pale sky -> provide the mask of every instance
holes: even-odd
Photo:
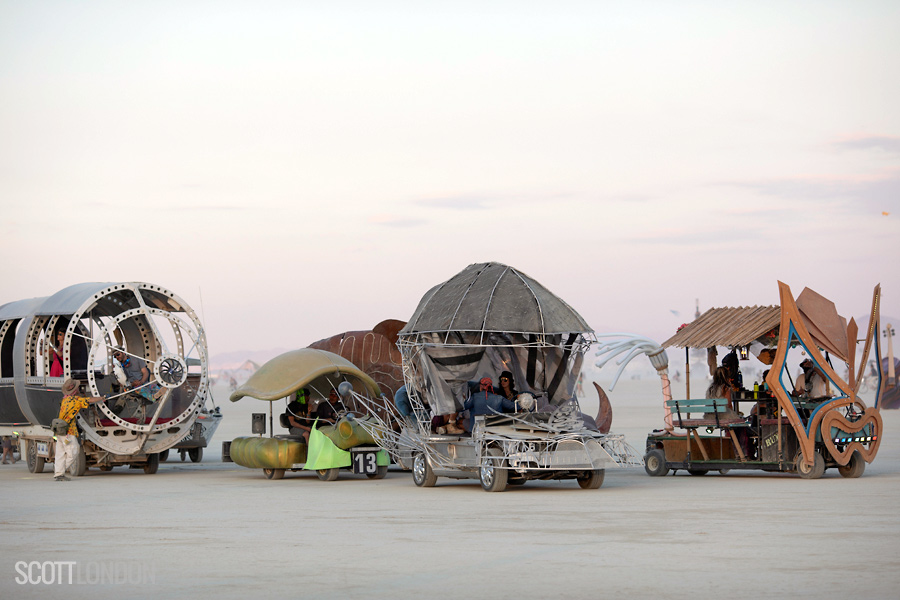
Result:
[[[340,331],[369,328],[384,318],[407,319],[426,290],[474,262],[503,261],[536,278],[576,308],[598,332],[629,331],[664,341],[695,308],[778,303],[776,280],[786,281],[797,295],[806,285],[833,300],[844,317],[866,315],[875,283],[883,286],[883,314],[900,316],[900,2],[184,2],[32,2],[0,3],[0,303],[49,294],[83,281],[148,281],[171,289],[198,311],[206,326],[211,353],[300,347]]]

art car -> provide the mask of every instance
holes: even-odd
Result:
[[[371,378],[347,360],[331,352],[309,348],[304,348],[285,353],[267,362],[229,396],[233,403],[247,396],[269,402],[269,435],[265,436],[265,413],[254,413],[252,426],[254,435],[235,438],[223,453],[224,458],[244,467],[261,470],[267,479],[282,479],[287,471],[314,471],[322,481],[334,481],[343,469],[377,480],[386,476],[390,461],[389,455],[377,445],[367,430],[360,425],[370,418],[371,399],[380,395],[379,387]],[[274,432],[274,404],[281,402],[278,420],[279,435]]]
[[[405,385],[392,404],[381,406],[390,419],[373,419],[363,424],[398,463],[412,467],[414,483],[421,487],[433,487],[440,477],[479,480],[484,490],[495,493],[530,480],[571,479],[587,490],[602,486],[606,469],[641,465],[640,457],[620,435],[602,434],[591,418],[583,414],[573,392],[586,351],[595,340],[593,331],[576,311],[532,278],[510,266],[491,262],[471,265],[458,274],[428,291],[398,337]]]
[[[80,454],[69,472],[79,476],[92,466],[107,471],[119,466],[143,469],[147,473],[157,472],[160,454],[190,436],[208,397],[207,349],[205,331],[193,310],[180,298],[164,288],[149,283],[127,282],[123,283],[84,283],[67,287],[50,296],[17,301],[0,306],[0,435],[17,435],[30,472],[41,473],[46,462],[53,462],[55,446],[49,424],[59,415],[63,384],[69,377],[80,383],[81,394],[108,398],[81,412],[75,419],[82,439]],[[122,363],[146,370],[146,382],[137,386],[125,379]]]
[[[883,375],[879,370],[874,402],[868,407],[858,393],[864,369],[874,345],[875,363],[881,365],[879,339],[880,286],[875,287],[868,327],[861,333],[854,319],[841,318],[832,302],[807,287],[795,300],[788,285],[779,282],[780,306],[712,308],[655,349],[643,342],[643,351],[650,355],[667,347],[685,348],[687,376],[686,399],[673,399],[668,381],[664,378],[664,427],[649,434],[646,441],[645,468],[651,477],[684,470],[693,475],[704,475],[711,471],[752,470],[795,473],[806,479],[821,478],[827,469],[837,469],[843,477],[859,477],[876,456],[883,432],[880,410]],[[690,393],[690,348],[704,349],[712,381],[708,389]],[[609,358],[633,342],[624,340],[600,348]],[[762,370],[761,377],[744,377],[742,367]],[[857,362],[857,342],[863,342],[861,356]],[[720,360],[717,349],[725,349]]]

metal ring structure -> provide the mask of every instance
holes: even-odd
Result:
[[[110,401],[93,404],[91,409],[78,415],[78,421],[87,439],[103,450],[119,455],[150,454],[160,452],[176,444],[188,434],[208,394],[208,358],[205,331],[194,311],[180,298],[165,288],[148,283],[127,282],[123,283],[86,283],[70,286],[49,297],[13,302],[0,307],[0,423],[28,421],[32,425],[45,427],[58,415],[62,383],[70,377],[85,382],[86,391],[93,396],[110,396]],[[137,363],[144,362],[149,374],[147,385],[135,392],[116,388],[113,375],[115,366],[113,354],[116,347]],[[63,376],[50,376],[51,348],[59,331],[64,331],[64,340],[58,353],[63,361]],[[128,399],[142,408],[140,413],[114,412],[108,405],[119,399]]]
[[[92,392],[98,394],[96,370],[89,368],[104,351],[110,362],[108,340],[124,337],[126,354],[134,355],[131,340],[137,341],[137,348],[144,353],[137,356],[145,361],[156,382],[164,392],[159,404],[177,390],[195,392],[187,407],[163,422],[152,424],[133,423],[118,416],[104,402],[96,405],[105,417],[130,433],[116,439],[93,430],[83,417],[79,417],[87,437],[103,448],[125,454],[135,451],[141,442],[148,453],[159,452],[172,446],[187,434],[205,400],[208,389],[207,349],[204,331],[194,312],[178,297],[160,287],[147,284],[132,284],[131,289],[139,305],[108,320],[103,331],[104,335],[93,340],[89,360],[88,377]],[[188,361],[199,363],[199,384],[194,391],[191,386],[185,386],[189,372]],[[154,308],[161,303],[168,303],[170,307],[182,311],[190,318],[189,322],[163,308]],[[165,325],[171,328],[171,333],[160,330]],[[190,341],[190,348],[185,347],[185,336]]]

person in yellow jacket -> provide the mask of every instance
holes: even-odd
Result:
[[[55,481],[67,481],[70,479],[64,475],[68,469],[75,461],[79,451],[78,433],[75,421],[76,414],[90,404],[104,400],[104,397],[87,397],[78,395],[79,385],[77,381],[70,378],[63,383],[62,391],[64,396],[60,408],[59,418],[68,423],[68,429],[64,435],[56,434],[56,442],[54,464]]]

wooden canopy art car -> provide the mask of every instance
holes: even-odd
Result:
[[[857,322],[840,317],[832,301],[807,288],[795,300],[787,284],[779,282],[780,306],[712,309],[681,329],[661,346],[709,349],[710,367],[715,368],[715,348],[723,346],[746,358],[755,353],[769,368],[765,378],[751,389],[735,380],[728,398],[691,398],[689,386],[685,400],[665,398],[665,427],[648,435],[644,460],[648,475],[659,476],[682,469],[699,476],[712,470],[753,469],[798,473],[803,478],[820,478],[828,468],[836,468],[844,477],[859,477],[876,456],[883,434],[880,404],[883,378],[880,374],[873,404],[868,407],[858,393],[870,352],[874,351],[876,365],[882,364],[878,337],[880,286],[875,286],[868,326],[860,338]],[[804,371],[795,381],[790,371],[798,367],[798,360]],[[809,382],[819,378],[822,386],[815,391]],[[857,362],[857,341],[865,344]],[[839,374],[839,366],[844,366],[845,378]]]

